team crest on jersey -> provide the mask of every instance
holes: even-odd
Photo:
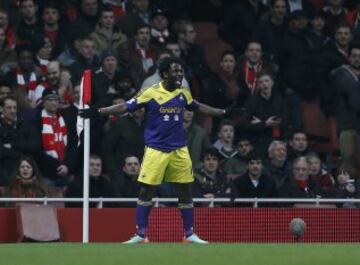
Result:
[[[136,99],[134,98],[131,99],[126,102],[129,104],[130,104],[134,103]]]

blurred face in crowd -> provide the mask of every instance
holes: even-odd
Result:
[[[183,114],[183,118],[184,128],[189,128],[189,127],[192,123],[193,118],[194,114],[193,112],[185,109]]]
[[[72,93],[72,102],[75,103],[79,103],[80,95],[80,85],[77,85],[73,88]]]
[[[47,66],[47,71],[46,76],[47,80],[51,85],[55,86],[59,84],[61,72],[60,71],[60,67],[59,63],[55,62],[50,62]]]
[[[295,30],[304,30],[306,29],[308,24],[308,20],[307,18],[302,16],[300,16],[293,18],[289,23],[290,27]]]
[[[262,75],[258,80],[258,85],[260,92],[260,94],[263,98],[268,99],[271,97],[272,93],[272,89],[274,85],[274,82],[271,76],[269,75]]]
[[[279,143],[275,144],[271,151],[270,150],[269,156],[271,159],[282,163],[286,161],[287,156],[287,152],[286,145],[284,144]]]
[[[171,57],[171,54],[170,53],[166,51],[167,52],[164,52],[160,53],[160,54],[157,61],[157,65],[159,66],[162,60],[166,58]]]
[[[299,132],[299,133],[294,134],[293,137],[289,143],[292,148],[296,151],[302,152],[306,150],[308,146],[308,143],[306,134],[304,133]]]
[[[101,14],[101,18],[100,16],[99,22],[102,27],[106,29],[113,29],[114,27],[115,22],[114,13],[111,11],[102,11]]]
[[[132,0],[132,4],[137,11],[141,13],[144,13],[148,11],[149,4],[149,0]]]
[[[341,47],[346,47],[349,45],[353,38],[351,30],[349,27],[340,27],[336,30],[335,35],[335,40],[337,45]]]
[[[31,52],[27,50],[24,50],[20,52],[18,56],[18,62],[21,68],[26,71],[32,71],[34,67],[34,61],[32,52]]]
[[[48,25],[53,25],[57,24],[57,23],[59,19],[59,13],[57,9],[48,7],[43,10],[42,17],[43,22]]]
[[[262,57],[262,48],[260,43],[254,42],[252,42],[248,44],[247,49],[245,53],[246,57],[252,65],[253,64],[257,64],[261,61]]]
[[[311,22],[312,26],[313,27],[315,31],[322,32],[323,29],[325,25],[325,19],[323,18],[324,17],[318,16],[314,18],[313,18]]]
[[[179,34],[179,38],[185,42],[188,43],[194,43],[197,34],[195,30],[193,25],[191,24],[187,24],[186,23],[184,32],[180,32]]]
[[[276,0],[274,4],[271,9],[272,13],[273,16],[280,20],[284,19],[287,13],[287,9],[286,2],[285,0]]]
[[[124,173],[133,178],[133,179],[137,178],[140,168],[140,164],[139,159],[135,156],[130,156],[125,158],[125,162],[123,168]]]
[[[19,167],[19,174],[22,179],[28,180],[32,178],[34,173],[34,170],[32,166],[28,161],[24,160],[22,160]]]
[[[251,141],[246,140],[242,140],[238,142],[237,146],[237,150],[240,155],[244,157],[248,155],[253,149],[253,147],[250,142]]]
[[[214,156],[210,154],[205,154],[203,160],[203,168],[204,168],[206,172],[211,173],[215,173],[217,171],[219,164],[219,160],[217,156]]]
[[[179,58],[181,57],[181,51],[180,47],[178,43],[168,43],[170,44],[166,44],[166,49],[170,51],[171,51],[172,55],[173,56]]]
[[[33,0],[25,0],[27,1],[22,1],[20,5],[20,12],[23,17],[27,19],[31,19],[35,17],[36,17],[37,7],[34,2]]]
[[[48,38],[45,38],[44,40],[45,42],[43,46],[38,50],[37,55],[40,59],[50,60],[49,59],[51,58],[52,46],[52,45]]]
[[[231,125],[222,125],[221,129],[220,130],[218,135],[220,139],[221,139],[225,142],[231,143],[234,139],[234,127]]]
[[[103,61],[102,68],[105,73],[110,74],[114,74],[117,69],[117,60],[115,56],[107,56]]]
[[[147,48],[150,42],[150,29],[147,27],[142,27],[144,28],[139,28],[135,37],[136,40],[140,46],[140,47],[145,48]]]
[[[4,119],[10,123],[12,123],[16,121],[17,115],[17,103],[15,100],[11,99],[6,99],[3,103],[2,112]]]
[[[11,93],[11,88],[8,86],[4,85],[0,85],[0,101],[4,98],[10,95]]]
[[[160,31],[162,31],[166,29],[169,25],[168,19],[165,16],[161,15],[157,15],[151,19],[151,26],[156,29]]]
[[[295,179],[298,180],[308,180],[309,176],[309,166],[305,158],[300,158],[294,163],[293,168],[293,174]]]
[[[4,29],[2,28],[0,28],[0,50],[5,46],[6,34]]]
[[[338,7],[343,5],[343,0],[327,0],[328,5],[335,7]]]
[[[347,172],[343,170],[343,171],[340,172],[337,176],[337,181],[339,185],[345,185],[348,181],[349,179],[350,181],[350,174]]]
[[[233,54],[227,54],[225,55],[224,55],[220,63],[220,65],[224,72],[228,74],[233,74],[235,69],[236,64],[236,60]]]
[[[92,60],[94,57],[95,53],[95,49],[93,41],[89,39],[83,39],[80,46],[80,52],[84,58],[89,59],[87,60]]]
[[[308,159],[309,170],[309,174],[315,176],[319,174],[321,170],[321,162],[319,158],[317,157],[312,157]]]
[[[57,112],[59,108],[59,97],[54,96],[46,98],[43,102],[43,108],[51,115],[55,115]]]
[[[250,160],[248,163],[248,170],[251,177],[260,177],[262,172],[263,166],[262,161],[260,160]]]
[[[2,28],[7,29],[9,21],[8,20],[8,15],[5,11],[1,11],[0,9],[0,28]]]
[[[98,11],[98,4],[97,0],[82,0],[81,3],[80,7],[82,12],[86,15],[91,16],[96,16],[96,15]]]
[[[360,49],[353,48],[350,53],[350,55],[349,59],[351,67],[357,70],[360,70]]]
[[[101,176],[102,172],[102,160],[99,158],[94,158],[90,157],[89,166],[89,175],[92,177],[99,178]]]

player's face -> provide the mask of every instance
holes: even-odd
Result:
[[[172,63],[169,68],[169,70],[167,74],[168,84],[170,88],[178,88],[181,86],[184,73],[184,71],[182,65],[177,63]]]
[[[252,176],[260,176],[262,172],[263,165],[261,160],[250,160],[248,164],[249,175],[250,174]]]

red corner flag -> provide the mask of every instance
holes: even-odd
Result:
[[[80,91],[79,106],[78,104],[79,109],[88,108],[87,103],[88,105],[91,101],[91,70],[84,70],[80,86]],[[78,144],[80,144],[80,135],[83,130],[84,126],[84,119],[79,116],[77,118],[77,134],[79,138]]]

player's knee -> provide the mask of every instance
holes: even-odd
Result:
[[[149,202],[152,200],[156,193],[156,190],[157,186],[152,186],[144,184],[144,185],[141,186],[139,194],[139,199],[140,201]]]

